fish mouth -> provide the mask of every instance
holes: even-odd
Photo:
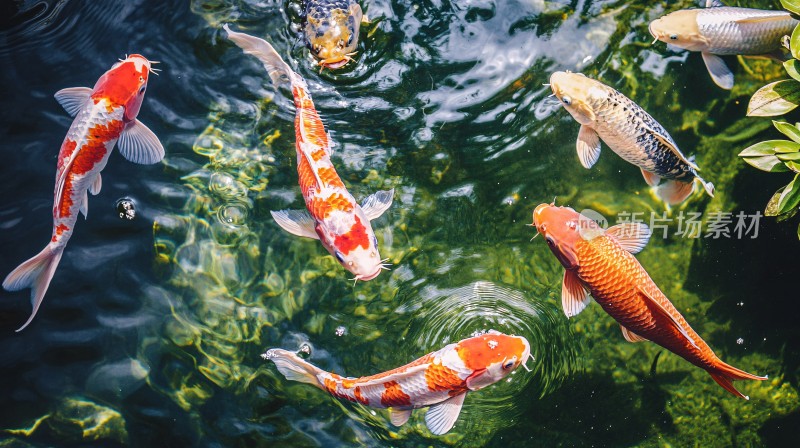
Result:
[[[352,59],[352,57],[355,53],[356,52],[345,54],[344,55],[336,56],[320,60],[318,64],[322,68],[326,68],[334,70],[343,67],[349,63]]]
[[[374,273],[366,275],[356,275],[356,280],[367,281],[373,279],[378,276],[381,272],[382,268],[379,267]]]

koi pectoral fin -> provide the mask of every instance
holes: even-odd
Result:
[[[307,210],[283,210],[279,211],[270,211],[270,213],[278,225],[286,231],[294,235],[304,237],[315,239],[320,239],[315,229],[315,222]]]
[[[137,119],[127,126],[123,131],[118,141],[117,145],[121,154],[128,160],[134,163],[141,164],[153,164],[162,160],[165,154],[164,148],[156,135],[145,125]]]
[[[429,408],[425,416],[426,425],[434,435],[441,435],[446,433],[452,428],[460,413],[467,393],[464,392],[445,401],[432,406]]]
[[[405,410],[393,408],[389,410],[390,414],[390,422],[395,426],[399,427],[406,423],[409,419],[411,415],[412,410],[410,409]]]
[[[62,89],[55,93],[54,97],[70,116],[76,116],[83,106],[89,99],[92,92],[92,88],[82,87],[75,87]]]
[[[576,272],[571,270],[565,270],[563,279],[561,296],[562,300],[562,309],[568,319],[578,314],[590,303],[591,299],[588,292],[580,281]]]
[[[379,191],[367,197],[360,206],[369,220],[373,220],[381,216],[391,205],[393,200],[394,190],[387,190]]]
[[[594,129],[585,125],[581,125],[576,143],[576,147],[581,165],[585,168],[589,169],[595,164],[599,157],[601,149],[600,137]]]
[[[705,52],[701,52],[703,60],[714,82],[720,87],[727,90],[731,90],[734,83],[734,75],[720,56]]]

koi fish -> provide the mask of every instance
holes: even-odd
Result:
[[[558,71],[550,76],[550,88],[563,106],[581,125],[577,139],[576,146],[581,165],[588,169],[592,167],[599,158],[601,147],[601,139],[615,152],[626,161],[639,167],[646,182],[651,186],[658,186],[655,193],[668,204],[676,204],[685,200],[693,191],[693,181],[698,180],[711,197],[714,193],[713,184],[700,178],[697,173],[698,166],[680,151],[672,138],[662,126],[644,110],[630,99],[611,87],[581,74]],[[668,179],[660,185],[662,178]]]
[[[141,108],[150,72],[156,72],[150,65],[155,63],[138,54],[133,54],[118,62],[102,75],[92,89],[84,87],[62,89],[55,94],[55,98],[74,119],[59,152],[54,193],[53,218],[53,229],[50,243],[38,254],[20,265],[5,278],[2,286],[9,292],[31,287],[32,313],[24,325],[15,331],[21,331],[29,325],[38,311],[67,243],[73,232],[79,211],[85,218],[88,214],[88,193],[99,194],[102,184],[100,173],[105,166],[115,144],[125,159],[138,164],[151,164],[159,162],[164,156],[164,148],[155,134],[136,118]]]
[[[459,415],[468,392],[478,390],[502,380],[519,366],[525,364],[530,356],[530,345],[524,337],[507,335],[491,330],[484,334],[463,340],[426,355],[404,366],[375,375],[357,378],[345,377],[319,369],[291,352],[280,349],[270,349],[261,357],[274,362],[279,372],[289,380],[309,383],[338,398],[376,408],[389,408],[392,425],[401,426],[407,422],[413,409],[429,407],[425,419],[428,428],[435,435],[445,434],[452,428]]]
[[[701,52],[705,65],[715,84],[724,89],[731,90],[734,83],[734,75],[719,55],[756,55],[782,59],[781,40],[783,36],[790,35],[798,23],[788,12],[733,7],[729,7],[717,0],[706,0],[706,8],[678,10],[651,22],[649,26],[649,32],[655,39],[687,50]]]
[[[355,53],[358,42],[361,21],[366,22],[367,18],[363,14],[360,5],[354,0],[306,0],[304,14],[305,20],[304,33],[307,45],[322,68],[337,69],[343,67],[350,61]]]
[[[261,39],[243,33],[233,32],[225,25],[229,38],[247,53],[253,55],[263,63],[276,87],[288,83],[292,90],[296,112],[295,118],[297,167],[300,185],[307,210],[284,210],[271,213],[276,222],[286,231],[295,235],[320,240],[325,248],[349,271],[355,275],[355,281],[374,279],[386,267],[379,256],[377,239],[369,222],[379,217],[391,206],[394,190],[380,191],[368,196],[360,206],[348,191],[331,163],[331,143],[310,96],[305,80],[285,63],[269,43]]]
[[[623,223],[604,230],[592,220],[570,208],[541,204],[533,212],[534,226],[544,237],[550,249],[565,268],[561,294],[563,310],[568,318],[577,315],[587,306],[592,298],[620,324],[623,336],[628,342],[652,341],[708,372],[719,385],[735,396],[748,399],[732,385],[733,380],[764,380],[768,378],[751,374],[724,363],[692,328],[655,283],[633,255],[645,247],[651,234],[650,229],[642,223]]]

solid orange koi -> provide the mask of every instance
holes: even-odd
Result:
[[[707,371],[718,384],[735,396],[749,399],[732,385],[734,380],[763,380],[767,378],[748,373],[727,364],[718,358],[707,344],[690,326],[633,255],[644,248],[651,235],[650,229],[642,223],[623,223],[604,230],[594,221],[570,208],[541,204],[533,212],[534,225],[565,269],[561,295],[563,309],[568,318],[574,316],[583,310],[593,298],[619,323],[624,337],[628,342],[652,341]]]

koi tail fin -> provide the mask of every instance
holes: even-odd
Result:
[[[301,382],[311,384],[322,389],[324,388],[318,379],[318,375],[324,371],[305,361],[292,352],[281,349],[271,349],[261,356],[266,360],[270,360],[274,362],[279,372],[285,376],[288,380]]]
[[[9,291],[15,291],[27,288],[31,288],[31,302],[33,307],[31,315],[25,323],[20,328],[16,330],[18,332],[24,329],[31,323],[38,311],[56,269],[59,263],[63,253],[63,246],[57,249],[53,249],[48,245],[38,254],[23,263],[8,275],[2,284],[3,288]]]
[[[732,394],[743,399],[749,400],[749,397],[743,394],[736,389],[732,382],[735,380],[755,380],[762,381],[767,379],[767,376],[759,376],[751,374],[719,361],[721,362],[712,370],[708,370],[708,372],[711,376],[719,385]]]
[[[303,79],[295,73],[289,66],[279,55],[270,43],[262,39],[243,33],[231,31],[227,24],[222,27],[227,33],[229,39],[242,49],[245,53],[253,55],[262,62],[274,84],[277,86],[287,83],[293,84]]]

